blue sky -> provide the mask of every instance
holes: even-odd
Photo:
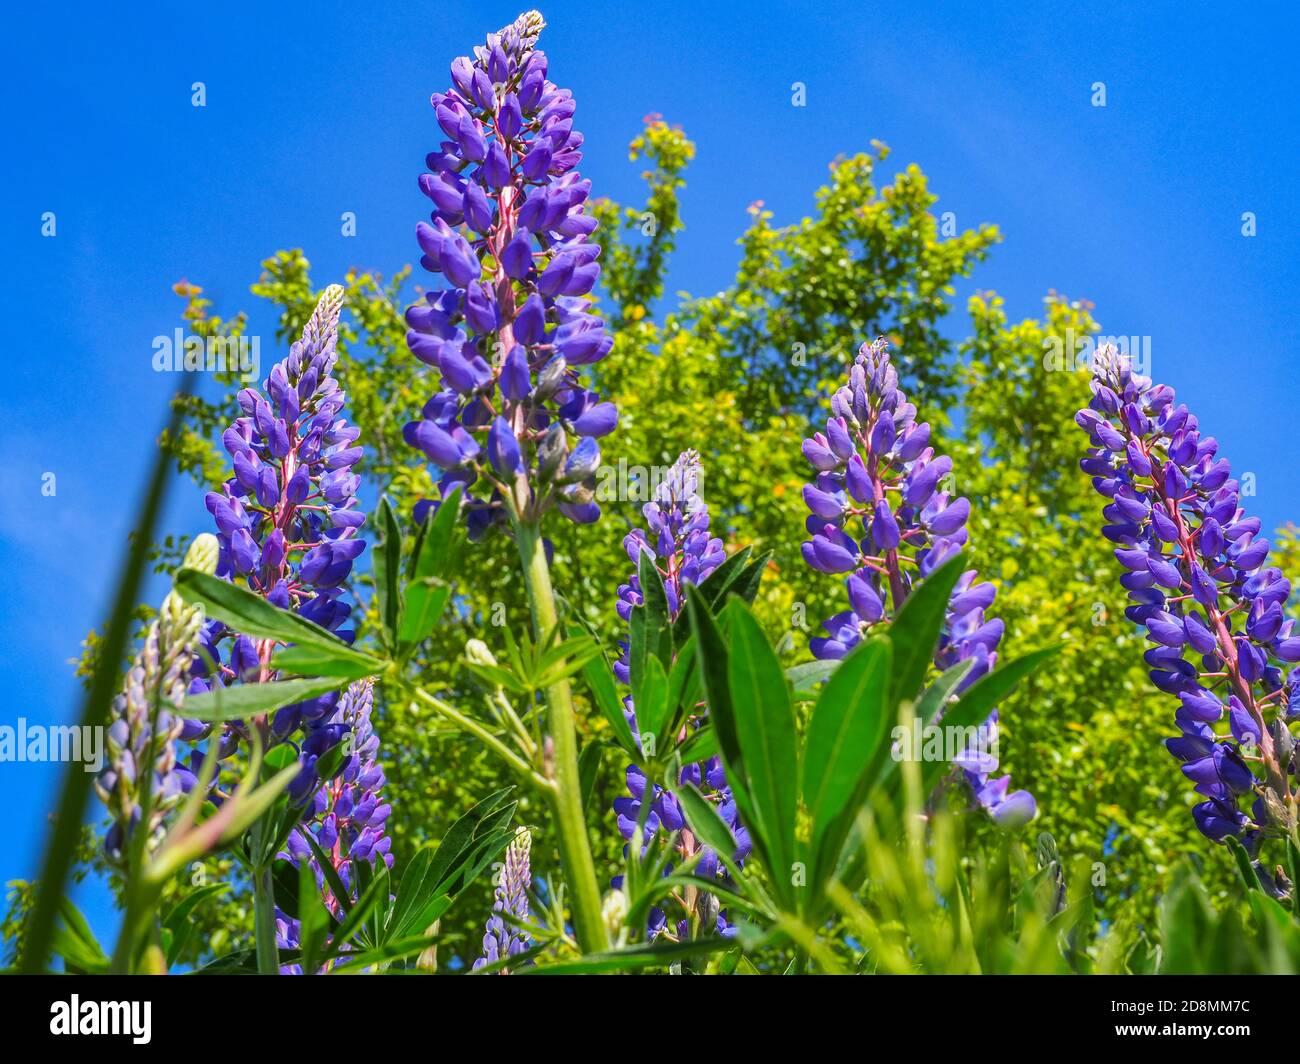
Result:
[[[1201,4],[1127,5],[866,3],[707,5],[667,2],[652,6],[551,4],[544,8],[552,76],[574,89],[595,193],[630,200],[640,189],[625,146],[649,111],[683,125],[699,146],[683,198],[685,224],[668,289],[712,293],[732,278],[746,205],[761,198],[781,225],[805,214],[832,158],[883,139],[894,150],[887,167],[918,163],[962,228],[995,221],[1006,239],[960,292],[950,331],[964,334],[964,297],[978,288],[1000,291],[1013,318],[1037,315],[1047,289],[1093,300],[1107,333],[1150,336],[1154,372],[1193,406],[1238,469],[1257,474],[1255,509],[1271,527],[1300,514],[1290,420],[1300,389],[1290,361],[1298,329],[1300,100],[1293,70],[1298,16],[1285,5],[1253,5],[1250,14]],[[280,247],[304,247],[320,285],[355,265],[391,270],[415,258],[414,225],[425,209],[414,179],[439,139],[427,95],[446,86],[448,63],[519,12],[512,3],[357,5],[65,5],[53,26],[43,9],[14,8],[0,51],[11,102],[5,167],[0,172],[0,229],[9,255],[0,313],[11,325],[5,415],[0,421],[0,567],[12,588],[0,617],[0,657],[8,698],[0,723],[70,721],[79,690],[67,662],[104,611],[165,401],[176,380],[151,370],[152,339],[175,328],[180,303],[169,287],[182,276],[203,285],[221,312],[250,308],[266,368],[274,359],[273,320],[247,292],[261,260]],[[7,812],[0,881],[34,873],[59,766],[0,764],[0,800]],[[188,535],[207,527],[199,493],[179,481],[168,509],[165,530]],[[100,933],[116,933],[101,890],[91,887],[82,897]],[[792,83],[806,84],[807,107],[790,106]],[[356,212],[356,236],[340,235],[342,212]],[[41,236],[43,212],[55,212],[58,236]],[[205,83],[206,107],[191,106],[192,83]],[[41,495],[43,473],[57,475],[57,495]],[[1107,106],[1091,106],[1096,81],[1105,82]],[[1257,236],[1240,233],[1246,211],[1257,216]]]

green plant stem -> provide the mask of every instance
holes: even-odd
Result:
[[[601,898],[584,817],[579,771],[575,715],[569,681],[563,680],[546,688],[548,734],[552,741],[554,787],[550,795],[559,835],[560,855],[570,896],[573,922],[579,944],[586,953],[608,949],[608,938],[601,912]],[[515,523],[515,536],[520,555],[535,637],[540,640],[555,628],[558,620],[553,588],[538,526],[520,521]]]
[[[279,959],[276,938],[274,893],[271,864],[263,862],[261,853],[265,820],[262,816],[254,825],[251,835],[251,846],[255,862],[251,870],[253,892],[256,953],[259,974],[279,974]]]

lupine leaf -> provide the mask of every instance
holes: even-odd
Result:
[[[780,895],[790,898],[790,875],[794,860],[794,844],[798,778],[797,738],[792,707],[783,671],[760,626],[744,604],[733,598],[728,605],[730,637],[727,678],[732,700],[736,733],[743,756],[751,800],[760,818],[757,828],[765,837],[772,865],[768,870]]]
[[[696,835],[703,844],[717,853],[730,858],[736,847],[734,835],[713,806],[695,787],[688,784],[682,786],[674,791],[680,802],[687,819]]]
[[[312,699],[345,686],[350,682],[349,678],[327,677],[315,679],[296,679],[262,683],[246,683],[189,696],[184,699],[183,712],[186,717],[202,721],[226,721],[264,714],[287,705]]]
[[[820,684],[830,677],[841,664],[841,659],[828,659],[802,663],[787,669],[785,674],[792,687],[794,697],[808,699],[816,693]]]
[[[382,540],[372,555],[372,563],[378,609],[384,643],[391,649],[396,647],[402,610],[401,582],[402,568],[402,530],[396,514],[386,495],[380,499],[377,511],[378,524],[382,534]]]
[[[728,651],[720,629],[702,593],[689,584],[686,591],[688,617],[696,644],[708,704],[710,724],[726,766],[728,781],[746,823],[753,822],[754,812],[749,798],[743,754],[737,736],[735,719],[728,679]]]
[[[865,776],[887,734],[891,645],[884,639],[873,639],[856,646],[826,684],[815,705],[806,735],[802,776],[803,799],[812,821],[810,881],[816,888],[833,867],[856,809],[870,781]]]
[[[583,665],[582,675],[598,708],[608,723],[620,747],[632,757],[640,757],[640,752],[625,716],[622,702],[619,698],[610,668],[602,654]]]
[[[385,667],[383,661],[353,652],[340,642],[336,647],[328,648],[301,644],[279,648],[273,656],[271,664],[273,669],[305,677],[338,677],[352,679],[359,679],[379,674]],[[346,653],[337,653],[340,648]]]
[[[890,703],[917,698],[934,655],[952,589],[963,572],[965,561],[960,553],[947,561],[913,589],[887,629],[887,636],[893,645],[893,662]]]
[[[408,568],[408,580],[403,592],[402,613],[397,635],[400,654],[407,655],[432,632],[451,594],[451,588],[447,582],[461,541],[457,537],[460,488],[456,488],[426,520],[417,537]]]
[[[286,644],[292,643],[317,646],[325,649],[340,648],[343,653],[360,654],[344,645],[336,635],[295,613],[277,608],[250,590],[209,574],[183,568],[176,575],[176,589],[186,601],[202,605],[208,615],[228,625],[237,632],[256,638],[273,639]]]

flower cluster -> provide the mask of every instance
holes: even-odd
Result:
[[[1176,401],[1173,390],[1134,373],[1129,361],[1108,344],[1095,357],[1092,402],[1075,417],[1094,445],[1080,465],[1106,500],[1104,536],[1113,543],[1131,603],[1125,614],[1144,629],[1153,645],[1145,654],[1153,684],[1181,702],[1174,719],[1181,733],[1166,744],[1204,800],[1191,810],[1198,829],[1212,841],[1235,835],[1255,854],[1262,836],[1292,828],[1296,795],[1294,743],[1286,722],[1300,716],[1300,705],[1293,704],[1300,669],[1285,678],[1281,664],[1300,661],[1300,641],[1282,612],[1292,586],[1277,567],[1268,565],[1269,542],[1259,536],[1261,523],[1240,508],[1239,485],[1213,437],[1201,435],[1196,417]],[[1251,801],[1249,815],[1240,806]]]
[[[703,582],[726,558],[722,540],[709,535],[710,513],[700,494],[701,467],[697,452],[689,449],[679,457],[642,511],[649,530],[635,529],[624,540],[624,547],[637,569],[643,553],[653,559],[662,582],[670,617],[675,621],[684,603],[684,586]],[[640,768],[631,764],[625,773],[630,796],[615,799],[614,808],[620,833],[629,842],[644,815],[643,845],[647,845],[661,831],[677,837],[676,848],[684,860],[702,851],[694,871],[703,878],[715,878],[722,870],[716,853],[700,845],[687,828],[680,804],[672,792],[650,783],[650,809],[643,812],[648,779]],[[737,844],[734,859],[742,862],[751,848],[747,830],[739,823],[736,804],[727,785],[721,759],[716,756],[702,763],[683,766],[678,782],[695,787],[716,806],[717,812],[733,833]],[[635,568],[628,582],[619,588],[617,612],[624,621],[630,621],[632,610],[644,602],[639,576]],[[693,899],[700,916],[723,935],[733,930],[711,894]],[[648,756],[653,756],[652,737],[640,735],[631,695],[624,697],[626,715],[635,738]],[[629,644],[625,641],[614,671],[621,683],[629,684]],[[657,907],[650,912],[649,932],[652,938],[667,930],[667,916]],[[689,921],[681,918],[674,929],[677,939],[688,937]]]
[[[574,97],[547,80],[547,58],[533,47],[544,23],[537,12],[528,12],[476,50],[475,58],[461,57],[451,65],[452,88],[432,96],[436,119],[447,139],[430,155],[418,185],[433,203],[430,222],[416,225],[423,266],[444,282],[407,311],[407,343],[417,358],[440,371],[443,388],[425,404],[421,417],[405,426],[404,437],[440,471],[440,497],[463,487],[469,535],[476,539],[509,513],[535,521],[552,505],[578,524],[598,519],[593,480],[601,459],[597,440],[617,426],[617,409],[583,386],[577,368],[603,359],[614,343],[586,297],[598,279],[600,246],[589,239],[597,220],[583,208],[591,187],[577,172],[583,136],[573,129]],[[416,514],[420,520],[436,502],[425,499]]]
[[[339,416],[347,398],[332,373],[336,363],[337,326],[345,290],[336,285],[327,288],[288,356],[273,367],[264,385],[267,397],[250,387],[237,394],[242,415],[223,433],[222,442],[232,458],[234,475],[219,492],[210,492],[204,500],[217,525],[221,556],[216,574],[244,583],[276,606],[294,611],[351,642],[354,632],[341,629],[352,608],[342,599],[343,585],[365,544],[358,534],[364,519],[355,495],[360,479],[353,469],[364,450],[356,444],[361,431]],[[316,732],[335,709],[340,696],[334,693],[279,709],[270,722],[269,741],[280,743],[305,726],[308,736],[303,745],[303,774],[291,784],[290,793],[300,802],[311,796],[318,781],[311,767],[326,748]],[[234,633],[214,621],[204,633],[205,648],[220,668],[220,683],[263,682],[273,678],[270,662],[274,642]],[[237,723],[227,728],[219,744],[222,757],[236,748],[247,726]],[[196,664],[194,690],[207,690],[213,682],[203,662]],[[229,636],[231,645],[223,659],[220,643]]]
[[[328,885],[324,873],[307,839],[308,834],[329,859],[344,887],[350,892],[349,904],[356,899],[355,863],[360,861],[392,867],[391,842],[384,828],[392,807],[380,793],[386,778],[377,758],[379,740],[372,727],[373,681],[368,679],[350,685],[328,718],[309,740],[322,733],[329,732],[328,746],[346,741],[346,754],[336,775],[322,782],[312,797],[307,819],[292,830],[286,841],[286,852],[278,855],[296,865],[304,861],[312,868],[326,905],[333,917],[342,918],[344,909]],[[277,942],[280,948],[296,948],[299,944],[299,921],[276,911]],[[301,975],[299,966],[284,969]]]
[[[960,551],[968,539],[969,500],[952,497],[944,485],[952,470],[951,458],[933,452],[930,425],[916,420],[916,409],[899,389],[897,374],[883,340],[861,346],[846,384],[834,393],[825,430],[803,441],[802,450],[817,475],[802,491],[810,513],[806,526],[811,538],[802,544],[803,558],[814,570],[845,575],[850,608],[823,622],[828,635],[811,639],[812,653],[819,659],[842,659],[873,626],[888,622],[899,610],[914,585]],[[952,593],[934,663],[943,670],[965,661],[972,662],[958,689],[963,690],[993,668],[1004,626],[1002,620],[985,618],[997,590],[971,570],[962,575]],[[998,764],[986,745],[967,750],[956,762],[978,803],[998,822],[1009,827],[1028,821],[1037,813],[1033,797],[1024,790],[1009,792],[1009,777],[989,779]],[[997,711],[986,722],[985,738],[996,734]]]
[[[518,925],[529,919],[528,891],[531,883],[530,862],[531,837],[527,828],[519,827],[507,850],[494,893],[493,916],[489,919],[483,939],[483,955],[472,964],[476,970],[505,958],[517,956],[529,947],[529,934]],[[501,968],[498,974],[508,974],[508,969]]]
[[[94,783],[113,820],[105,841],[106,854],[117,864],[124,863],[127,843],[143,816],[148,817],[146,847],[152,851],[162,841],[165,817],[193,787],[197,778],[189,768],[177,762],[176,744],[184,729],[184,722],[175,710],[183,704],[203,620],[203,607],[187,605],[174,590],[165,599],[157,617],[148,628],[143,646],[127,674],[122,692],[115,698],[106,737],[108,762]],[[205,532],[192,541],[182,567],[213,574],[219,558],[216,538]],[[149,792],[145,795],[143,783],[148,780]]]

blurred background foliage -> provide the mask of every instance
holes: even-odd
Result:
[[[1052,339],[1099,332],[1090,304],[1049,292],[1040,317],[1012,323],[998,295],[984,292],[969,301],[970,338],[957,344],[943,327],[954,308],[955,282],[972,274],[1001,238],[995,225],[957,232],[917,165],[906,166],[885,184],[876,177],[889,149],[835,159],[807,218],[778,227],[760,202],[751,206],[733,284],[711,296],[664,299],[665,280],[682,222],[678,201],[695,148],[684,132],[652,114],[631,144],[630,159],[644,167],[644,204],[597,203],[604,265],[599,299],[617,338],[614,352],[596,369],[596,387],[617,404],[622,418],[602,455],[620,492],[594,527],[552,522],[556,586],[617,654],[616,589],[630,574],[622,537],[639,522],[648,471],[694,446],[706,465],[702,492],[730,549],[749,544],[774,552],[756,609],[791,665],[807,658],[812,627],[842,606],[842,581],[809,571],[799,556],[806,512],[799,493],[808,473],[799,448],[862,341],[888,336],[906,389],[955,461],[953,489],[972,500],[972,561],[1000,590],[994,611],[1006,620],[1009,657],[1061,640],[1065,651],[1002,706],[1002,765],[1038,798],[1040,816],[1014,841],[982,822],[966,826],[973,878],[1005,894],[1013,882],[1042,881],[1044,846],[1071,870],[1072,946],[1060,953],[1044,921],[1017,926],[1011,903],[990,910],[1019,930],[991,934],[990,941],[1016,943],[1014,956],[973,958],[965,945],[917,939],[898,949],[898,921],[943,919],[904,855],[879,855],[877,896],[845,901],[843,916],[852,941],[872,940],[870,970],[1057,970],[1074,949],[1076,970],[1152,970],[1161,944],[1161,915],[1174,906],[1195,924],[1269,918],[1239,914],[1229,856],[1196,836],[1189,813],[1191,790],[1159,743],[1171,728],[1172,710],[1144,678],[1141,639],[1125,621],[1117,565],[1099,534],[1098,506],[1076,462],[1083,448],[1072,415],[1088,398],[1086,373],[1048,368],[1043,357]],[[342,279],[349,296],[340,332],[340,368],[352,421],[363,428],[367,506],[385,492],[404,516],[430,491],[430,474],[400,434],[437,384],[405,347],[403,311],[422,294],[405,265],[391,274],[355,269]],[[478,744],[386,691],[377,693],[376,709],[398,866],[500,781],[500,768]],[[497,535],[474,547],[455,608],[413,662],[429,688],[465,705],[486,695],[459,662],[470,637],[501,651],[500,626],[526,616],[511,544]],[[180,470],[206,490],[229,476],[218,435],[237,413],[233,377],[219,393],[185,400],[189,421],[180,437],[166,441]],[[251,292],[278,308],[280,348],[298,334],[329,278],[315,278],[301,249],[266,258]],[[609,749],[602,760],[589,811],[597,855],[612,876],[621,842],[608,806],[623,789],[623,762]],[[198,912],[192,961],[219,935],[223,949],[240,943],[249,908],[239,885]],[[442,957],[473,959],[490,901],[490,884],[483,882],[444,918]],[[177,284],[187,326],[198,335],[238,335],[248,320],[237,308],[214,308],[197,284]],[[524,792],[519,817],[534,828],[534,867],[543,875],[557,867],[543,804]],[[603,720],[589,712],[581,722],[583,743],[602,740]],[[1282,535],[1280,565],[1300,560],[1300,535]],[[175,564],[176,546],[167,542],[156,553],[160,569]],[[352,588],[358,603],[371,599],[363,571]],[[215,860],[192,875],[222,875]],[[1245,970],[1258,959],[1223,961]],[[206,525],[199,511],[187,535]]]

